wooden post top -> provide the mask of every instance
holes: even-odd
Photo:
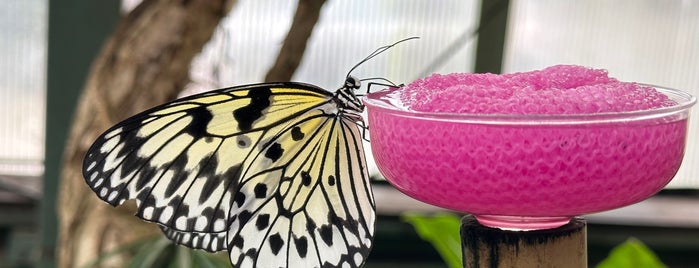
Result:
[[[580,218],[575,218],[569,223],[559,228],[529,231],[511,231],[483,226],[471,215],[467,215],[462,219],[461,228],[461,233],[464,267],[471,268],[487,267],[492,268],[519,267],[582,267],[587,267],[586,236],[586,222]]]

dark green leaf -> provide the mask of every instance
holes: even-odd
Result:
[[[420,237],[425,240],[431,243],[438,252],[450,268],[462,268],[462,258],[460,232],[460,218],[454,215],[445,213],[429,216],[409,213],[403,215],[402,218],[413,226]]]
[[[654,253],[640,241],[631,237],[625,242],[615,247],[610,253],[608,257],[596,266],[598,268],[657,268],[666,267]]]

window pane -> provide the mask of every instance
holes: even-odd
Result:
[[[349,69],[377,48],[408,37],[419,36],[419,40],[406,43],[364,64],[352,74],[358,77],[385,77],[397,83],[407,83],[419,77],[426,66],[452,43],[466,43],[438,68],[430,72],[461,72],[472,70],[475,41],[463,37],[464,33],[470,33],[478,22],[479,1],[441,1],[421,0],[403,1],[342,0],[327,2],[323,7],[320,18],[309,41],[303,60],[292,80],[310,83],[332,90],[339,87]],[[295,1],[253,0],[242,0],[237,3],[232,12],[222,25],[221,30],[205,51],[204,56],[224,64],[228,69],[219,76],[223,85],[258,83],[262,81],[267,71],[274,62],[288,30],[296,8]]]
[[[44,135],[46,36],[47,0],[23,0],[21,1],[0,1],[0,54],[4,55],[0,59],[0,149],[0,174],[33,175],[40,175],[43,171]]]
[[[609,70],[610,75],[624,81],[631,81],[665,86],[688,91],[695,96],[699,95],[699,31],[699,1],[625,0],[610,1],[600,0],[577,1],[573,0],[538,0],[534,1],[512,1],[504,64],[505,71],[510,72],[538,69],[557,64],[576,64]],[[679,172],[669,186],[699,188],[699,117],[695,115],[690,120],[690,130],[684,162]]]

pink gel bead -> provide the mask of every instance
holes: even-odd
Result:
[[[633,83],[621,82],[609,77],[606,71],[571,65],[559,65],[536,71],[502,75],[486,74],[451,74],[445,75],[435,74],[407,85],[401,92],[401,100],[413,111],[485,114],[582,114],[644,110],[656,107],[672,106],[674,102],[650,87]]]

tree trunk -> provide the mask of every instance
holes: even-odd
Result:
[[[222,18],[228,13],[235,0],[146,0],[121,21],[116,31],[107,42],[93,64],[77,108],[63,157],[59,198],[57,209],[60,225],[60,236],[57,247],[58,267],[80,267],[94,260],[102,254],[158,231],[155,225],[146,223],[133,216],[135,203],[128,203],[116,209],[98,199],[86,184],[81,174],[82,160],[88,148],[101,132],[130,115],[175,98],[179,92],[189,81],[189,69],[191,61],[209,39]],[[117,260],[109,265],[121,267]]]
[[[265,78],[265,82],[272,82],[289,81],[297,69],[303,57],[306,48],[307,42],[320,16],[320,12],[325,0],[299,0],[296,12],[290,28],[275,63],[268,72]]]

